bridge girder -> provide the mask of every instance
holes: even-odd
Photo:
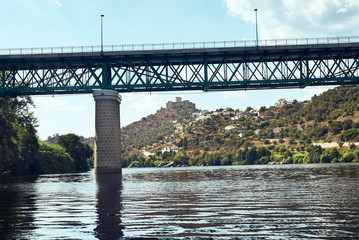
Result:
[[[209,91],[226,90],[288,88],[325,85],[359,84],[359,43],[307,45],[255,47],[167,50],[85,53],[39,54],[0,56],[0,96],[57,94],[90,93],[98,89],[111,89],[121,92],[144,92],[167,91],[196,90]]]

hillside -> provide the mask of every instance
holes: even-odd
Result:
[[[181,135],[183,127],[189,124],[191,120],[191,115],[194,110],[184,108],[174,109],[162,108],[156,112],[156,113],[143,118],[139,121],[133,123],[121,129],[122,139],[122,147],[124,151],[130,151],[134,149],[141,150],[139,149],[145,148],[149,150],[152,150],[158,147],[161,147],[167,144],[172,143]]]
[[[193,108],[180,107],[176,108],[162,108],[156,113],[129,125],[122,129],[124,166],[155,166],[163,162],[175,161],[180,165],[205,165],[246,164],[276,162],[298,163],[303,162],[326,162],[321,157],[325,153],[334,151],[331,162],[342,161],[347,151],[351,151],[350,161],[357,159],[355,145],[351,144],[351,149],[339,148],[325,150],[311,144],[321,142],[334,142],[340,145],[344,142],[359,142],[359,107],[358,103],[359,91],[359,86],[343,86],[325,92],[319,96],[312,97],[311,101],[303,102],[280,99],[276,105],[268,108],[262,106],[258,111],[248,106],[244,111],[229,109],[219,109],[209,112],[201,112]],[[318,153],[316,159],[308,155],[313,151]],[[249,154],[253,154],[253,159],[250,158]],[[163,152],[164,147],[169,148]],[[174,147],[171,152],[170,147]]]

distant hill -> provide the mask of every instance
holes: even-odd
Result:
[[[123,155],[128,164],[139,158],[147,159],[151,156],[152,162],[164,160],[161,156],[161,150],[167,147],[175,145],[179,148],[182,155],[188,159],[203,159],[206,155],[226,152],[232,156],[237,156],[240,149],[259,148],[263,147],[274,154],[281,154],[287,151],[295,154],[305,151],[307,147],[315,142],[359,142],[359,86],[342,86],[325,92],[318,96],[313,96],[310,101],[300,102],[296,100],[279,99],[274,106],[255,109],[248,107],[244,110],[218,109],[216,111],[202,112],[194,108],[167,108],[170,104],[151,115],[129,125],[122,129],[123,149]]]
[[[94,148],[94,137],[84,138],[86,137],[80,136],[80,141],[81,143],[85,143],[90,144],[88,145],[92,148]],[[54,136],[49,136],[45,142],[53,144],[57,144],[58,143],[58,139],[60,135],[58,133],[56,134],[52,135]]]
[[[181,107],[180,102],[174,102],[179,104],[167,104],[167,108],[162,108],[154,114],[144,117],[139,121],[133,123],[121,129],[122,139],[122,146],[124,151],[130,151],[134,149],[140,150],[143,148],[150,150],[158,150],[158,148],[170,143],[173,144],[181,135],[183,131],[183,127],[189,124],[192,116],[191,114],[196,111],[194,104],[187,101],[183,101],[187,103],[182,105]]]
[[[121,129],[123,166],[138,167],[146,166],[217,165],[240,164],[264,164],[270,162],[290,163],[359,161],[359,150],[356,150],[359,140],[359,86],[341,86],[313,97],[310,101],[300,102],[294,99],[280,99],[270,107],[263,106],[259,109],[254,109],[249,106],[243,110],[227,108],[210,111],[201,111],[195,108],[195,104],[177,97],[174,102],[169,102],[155,113],[148,116]],[[81,141],[93,147],[94,138],[85,138],[81,137]],[[47,143],[57,143],[58,134],[48,138]],[[329,146],[329,150],[324,150],[320,146]]]

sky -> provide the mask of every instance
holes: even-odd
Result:
[[[104,14],[103,27],[104,45],[168,43],[255,40],[256,36],[255,28],[256,24],[254,9],[258,9],[258,32],[259,40],[328,37],[359,36],[359,0],[353,0],[100,0],[0,0],[2,31],[0,42],[0,49],[19,48],[81,46],[98,46],[101,42],[101,15]],[[319,95],[329,87],[308,87],[304,89],[278,90],[267,90],[220,92],[195,92],[133,93],[122,94],[121,113],[121,125],[125,126],[144,117],[154,113],[168,101],[173,101],[177,96],[195,103],[198,109],[211,110],[228,107],[243,110],[248,106],[255,108],[273,105],[280,98],[291,100],[308,100],[315,94]],[[93,137],[95,130],[95,103],[91,94],[81,95],[33,96],[36,107],[32,110],[38,121],[38,136],[44,141],[51,135],[73,133],[86,137]]]

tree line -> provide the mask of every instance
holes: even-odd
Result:
[[[80,137],[74,134],[61,135],[57,144],[49,144],[38,139],[36,129],[37,125],[37,121],[32,112],[29,111],[29,107],[35,105],[30,97],[26,96],[24,97],[0,97],[0,174],[25,175],[35,175],[49,173],[55,173],[78,172],[88,171],[90,168],[88,160],[92,158],[93,154],[93,150],[86,144],[80,143]]]
[[[278,148],[275,150],[271,150],[267,147],[263,146],[257,148],[255,146],[238,149],[237,152],[233,152],[227,148],[224,148],[217,152],[199,151],[195,151],[194,155],[189,155],[187,151],[183,150],[176,152],[166,152],[162,154],[153,155],[146,158],[138,151],[134,150],[130,152],[124,152],[122,156],[122,161],[123,167],[156,167],[165,162],[172,162],[172,166],[215,166],[238,165],[273,164],[291,164],[324,163],[338,163],[359,162],[359,149],[354,149],[357,147],[352,144],[349,149],[339,151],[338,148],[324,149],[318,145],[308,145],[304,151],[292,151],[283,147]]]

